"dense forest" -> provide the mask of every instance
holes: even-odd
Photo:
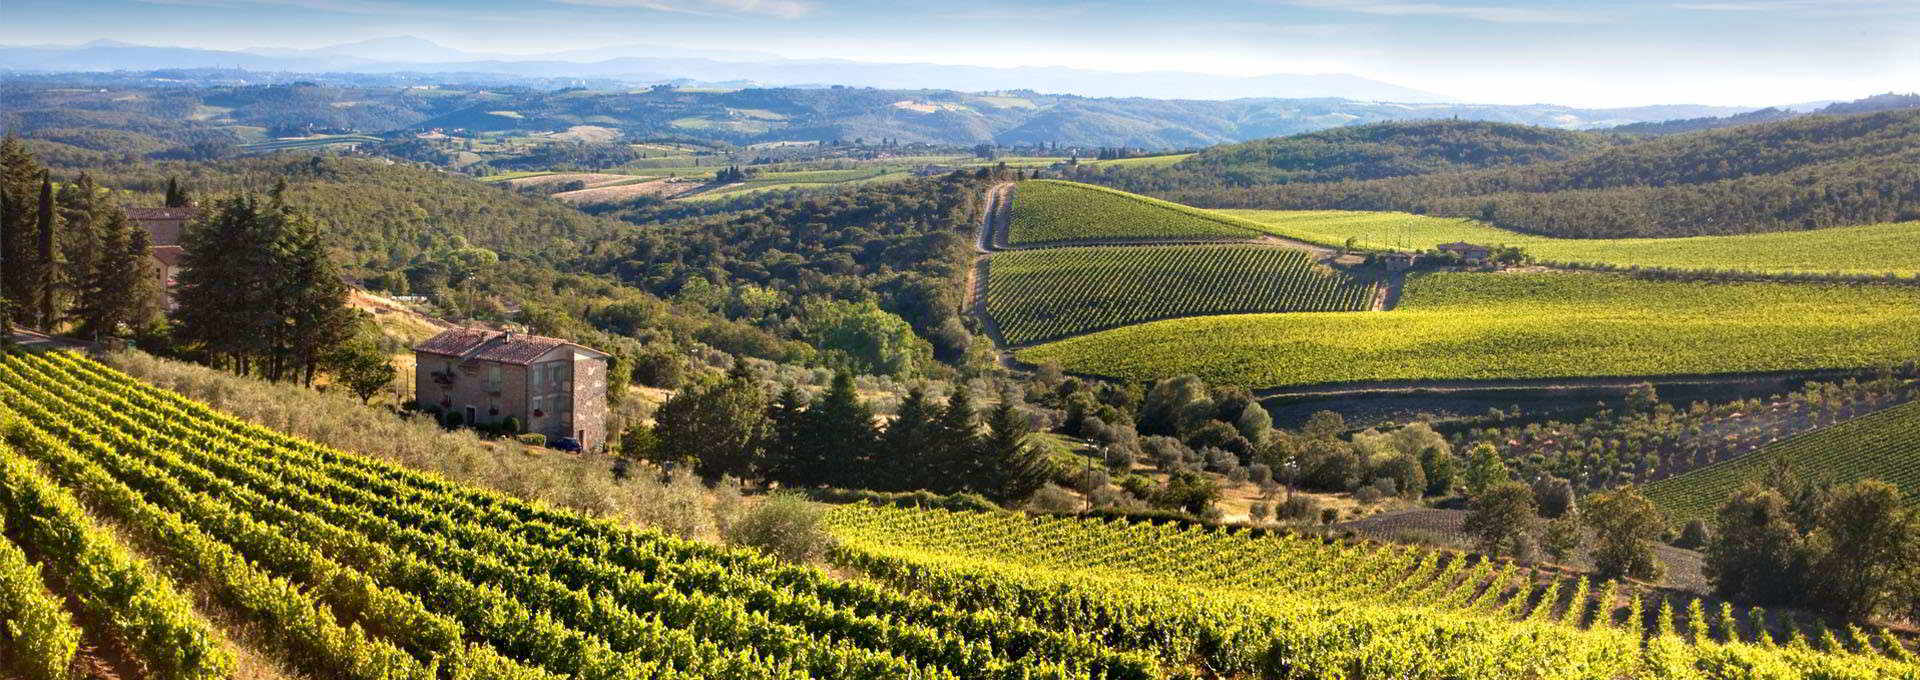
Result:
[[[967,237],[979,216],[978,192],[991,171],[958,173],[935,179],[920,179],[787,199],[749,210],[656,223],[599,250],[594,268],[647,290],[766,327],[814,326],[798,334],[833,345],[832,331],[816,326],[817,317],[844,314],[843,305],[874,305],[903,318],[930,342],[933,355],[950,362],[964,356],[972,339],[960,316],[960,279],[964,274]],[[865,357],[845,368],[890,374],[899,362],[881,358],[870,349],[838,348]]]
[[[1841,116],[1818,116],[1657,138],[1605,148],[1573,158],[1501,168],[1455,171],[1384,179],[1239,187],[1224,185],[1174,188],[1153,193],[1172,200],[1214,208],[1398,210],[1426,214],[1473,217],[1507,228],[1562,237],[1654,237],[1765,232],[1920,219],[1920,109]]]

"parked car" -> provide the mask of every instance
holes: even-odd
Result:
[[[580,442],[573,438],[565,437],[551,439],[548,443],[548,447],[558,450],[568,452],[580,452],[583,448]]]

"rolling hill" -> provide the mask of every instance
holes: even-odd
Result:
[[[1795,436],[1753,453],[1648,484],[1645,492],[1676,522],[1694,519],[1711,519],[1716,507],[1746,482],[1764,479],[1774,465],[1784,462],[1802,476],[1841,484],[1871,478],[1891,483],[1903,490],[1908,505],[1920,505],[1920,402],[1910,402],[1832,426]]]
[[[1356,181],[1170,189],[1159,194],[1182,203],[1221,208],[1396,210],[1441,216],[1474,217],[1503,228],[1569,238],[1667,237],[1769,232],[1920,220],[1920,108],[1853,115],[1826,115],[1662,137],[1609,147],[1567,159],[1504,167]]]

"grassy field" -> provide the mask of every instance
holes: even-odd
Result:
[[[1054,180],[1031,180],[1019,184],[1014,197],[1009,242],[1018,245],[1057,243],[1105,239],[1134,239],[1241,240],[1259,236],[1259,227],[1235,219],[1181,205],[1097,186]]]
[[[1068,370],[1142,380],[1191,373],[1213,382],[1258,387],[1384,380],[1491,379],[1729,373],[1884,365],[1912,359],[1920,348],[1920,289],[1763,283],[1718,284],[1644,281],[1616,275],[1560,273],[1520,274],[1433,274],[1410,280],[1399,307],[1387,313],[1271,314],[1176,319],[1105,331],[1019,351],[1018,357],[1031,363],[1057,358]]]
[[[1920,249],[1912,245],[1920,236],[1920,221],[1790,232],[1677,238],[1593,239],[1561,239],[1514,232],[1466,219],[1432,217],[1393,212],[1220,210],[1224,214],[1265,225],[1273,234],[1336,246],[1353,237],[1363,245],[1378,248],[1429,249],[1438,244],[1456,241],[1517,246],[1541,260],[1702,269],[1737,269],[1770,272],[1920,273]]]
[[[1711,519],[1718,506],[1745,482],[1765,477],[1776,461],[1788,461],[1799,474],[1821,476],[1837,483],[1869,478],[1889,482],[1903,489],[1908,506],[1920,504],[1920,402],[1911,402],[1823,429],[1801,434],[1756,452],[1647,485],[1646,493],[1676,522],[1694,519]]]
[[[1371,282],[1356,280],[1312,262],[1303,251],[1278,247],[1224,246],[1153,246],[1110,248],[1072,248],[1002,252],[991,257],[988,279],[987,308],[1011,344],[1027,344],[1151,320],[1197,315],[1260,312],[1353,311],[1369,309],[1375,287]]]

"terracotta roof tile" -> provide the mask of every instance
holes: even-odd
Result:
[[[564,340],[547,337],[470,328],[455,328],[443,332],[414,347],[415,351],[454,357],[462,359],[514,364],[530,364],[553,349],[565,346],[571,346],[599,355],[603,353]]]
[[[174,246],[151,246],[150,253],[153,257],[169,267],[178,267],[184,255],[184,250],[182,246],[172,245]]]

